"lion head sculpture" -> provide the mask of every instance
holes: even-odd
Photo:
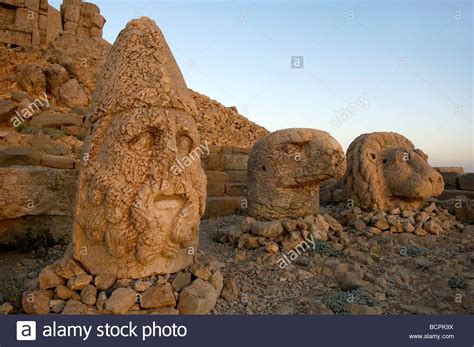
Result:
[[[415,148],[411,141],[399,134],[391,132],[377,132],[360,135],[350,145],[347,152],[347,170],[343,180],[346,198],[353,201],[354,205],[365,209],[382,210],[399,207],[404,208],[420,208],[425,198],[441,195],[444,189],[444,182],[442,176],[427,163],[428,156],[420,150]]]

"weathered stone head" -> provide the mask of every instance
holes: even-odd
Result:
[[[270,134],[259,139],[251,150],[248,163],[248,193],[249,215],[259,219],[295,218],[319,213],[319,185],[322,181],[332,178],[340,178],[344,173],[346,166],[344,153],[338,142],[326,132],[312,129],[285,129]]]
[[[442,176],[427,163],[428,156],[417,148],[406,138],[400,134],[389,132],[377,132],[361,135],[352,142],[347,151],[347,159],[348,165],[344,180],[346,198],[352,200],[354,205],[366,209],[381,210],[399,207],[404,208],[420,208],[425,198],[441,195],[444,189],[444,182]]]
[[[199,155],[193,150],[199,146],[200,140],[192,115],[197,109],[171,52],[161,32],[154,22],[147,18],[131,21],[120,34],[109,55],[94,95],[87,136],[85,142],[73,233],[73,254],[92,274],[111,273],[123,278],[137,278],[155,274],[176,272],[193,262],[189,246],[197,246],[200,217],[204,213],[206,194],[206,179],[200,163]]]

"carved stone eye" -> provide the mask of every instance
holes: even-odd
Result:
[[[177,139],[177,146],[180,153],[186,155],[190,153],[192,149],[193,142],[191,138],[189,136],[185,135],[179,135]]]
[[[304,150],[302,145],[294,143],[290,143],[286,145],[286,150],[285,148],[286,153],[292,156],[298,154],[302,154]]]
[[[130,139],[129,145],[132,150],[136,151],[141,150],[148,149],[151,147],[154,142],[154,135],[149,132],[145,132],[133,137],[131,141]]]

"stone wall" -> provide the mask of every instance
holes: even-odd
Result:
[[[464,173],[464,169],[461,167],[439,167],[435,168],[440,172],[443,177],[445,184],[445,190],[439,199],[441,200],[445,200],[457,197],[458,196],[465,196],[470,199],[474,199],[474,173]]]
[[[223,216],[241,212],[246,209],[247,160],[250,149],[234,147],[226,147],[210,146],[210,153],[202,158],[202,163],[208,180],[207,187],[207,201],[206,212],[203,218],[209,218]]]
[[[0,245],[15,244],[15,239],[23,238],[25,234],[30,233],[35,237],[40,237],[42,233],[49,232],[54,238],[68,240],[70,228],[72,224],[72,208],[74,204],[76,183],[78,178],[77,171],[27,166],[0,167],[0,225]]]
[[[102,37],[103,27],[106,21],[104,17],[100,15],[100,10],[97,5],[91,3],[83,2],[80,0],[64,0],[61,6],[61,17],[64,31],[73,33],[80,37]]]
[[[100,10],[95,4],[84,2],[80,0],[65,0],[61,6],[61,12],[48,5],[48,0],[0,0],[0,44],[24,47],[40,47],[44,48],[58,36],[63,30],[68,33],[72,33],[79,37],[102,37],[103,29],[105,22],[105,18],[100,15]]]
[[[33,46],[40,46],[45,47],[48,42],[48,25],[53,24],[53,27],[57,27],[58,23],[52,23],[48,19],[50,8],[47,0],[0,0],[0,43],[10,45],[26,47]]]

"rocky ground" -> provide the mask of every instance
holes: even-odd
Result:
[[[437,313],[448,314],[474,312],[474,274],[472,264],[474,260],[474,225],[439,236],[429,235],[422,237],[407,233],[372,236],[352,229],[347,231],[350,241],[344,249],[336,250],[337,246],[332,241],[320,242],[317,248],[301,255],[283,270],[278,264],[281,253],[269,254],[263,248],[255,250],[236,250],[229,244],[216,244],[220,235],[219,230],[225,230],[230,225],[237,224],[242,217],[233,216],[203,222],[202,248],[226,264],[225,273],[226,277],[223,295],[227,300],[220,298],[215,310],[217,314],[241,313],[252,314],[326,314],[339,313],[368,314],[395,314],[404,313],[427,314]],[[230,290],[230,282],[235,282],[235,291]]]
[[[222,218],[206,220],[201,222],[201,252],[209,258],[213,258],[225,264],[225,268],[221,270],[224,276],[224,288],[213,313],[218,314],[397,314],[459,314],[474,313],[474,272],[473,268],[474,254],[474,226],[470,225],[439,235],[418,236],[412,233],[392,233],[388,231],[375,235],[346,226],[344,229],[349,239],[345,246],[332,241],[318,241],[316,246],[300,254],[283,268],[281,266],[282,252],[270,253],[263,247],[251,250],[234,248],[232,244],[224,241],[230,226],[239,224],[245,217],[235,215]],[[21,294],[28,285],[37,278],[42,268],[60,258],[66,249],[65,245],[44,246],[35,244],[35,249],[26,253],[0,252],[0,284],[1,302],[10,301],[18,313],[21,303]]]

